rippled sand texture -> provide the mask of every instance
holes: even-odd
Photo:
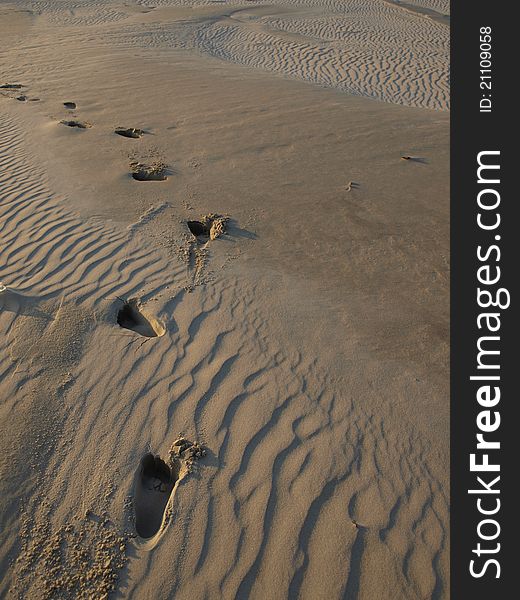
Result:
[[[52,24],[70,26],[92,26],[119,23],[117,35],[128,39],[133,46],[190,48],[221,59],[346,91],[350,93],[395,103],[444,110],[449,109],[449,27],[386,0],[352,0],[348,2],[304,0],[289,2],[231,4],[209,0],[159,0],[153,3],[156,7],[190,6],[215,8],[182,19],[182,25],[177,21],[154,19],[159,12],[150,11],[149,26],[140,31],[125,24],[130,12],[121,5],[105,3],[66,3],[67,9],[59,3],[33,2],[34,10],[43,10]],[[407,6],[427,7],[443,14],[447,9],[446,2],[409,2]]]
[[[0,595],[19,599],[65,598],[337,600],[441,600],[449,597],[448,356],[449,313],[447,25],[424,13],[383,1],[260,3],[88,2],[15,2],[0,5],[0,287],[0,516]],[[408,4],[447,16],[446,2],[409,0]],[[217,219],[218,235],[204,235],[192,223]]]

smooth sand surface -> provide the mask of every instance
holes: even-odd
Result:
[[[0,595],[27,598],[235,599],[423,600],[449,598],[449,370],[449,147],[448,26],[425,13],[382,0],[262,2],[113,1],[48,0],[0,3],[0,265],[1,513]],[[410,1],[406,4],[447,16],[447,1]],[[141,463],[148,452],[159,458],[156,467]],[[193,223],[214,223],[216,229],[197,230]],[[171,446],[181,435],[192,441]]]

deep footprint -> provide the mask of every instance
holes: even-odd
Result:
[[[200,221],[187,221],[188,228],[193,235],[197,237],[209,237],[209,229],[206,224]]]
[[[159,533],[165,520],[165,513],[171,496],[177,481],[182,479],[191,472],[194,461],[204,456],[206,452],[198,443],[190,441],[184,438],[180,438],[173,443],[170,449],[168,463],[159,456],[148,453],[142,458],[134,481],[134,507],[136,532],[142,539],[149,539]]]
[[[196,238],[204,240],[209,238],[213,240],[222,235],[226,232],[226,225],[229,219],[223,216],[214,214],[209,214],[201,217],[201,221],[187,221],[187,225],[190,231]]]
[[[164,512],[178,475],[158,456],[148,453],[142,458],[136,483],[134,502],[137,534],[143,538],[152,538],[159,530],[162,523]]]
[[[72,128],[87,129],[92,127],[92,125],[88,123],[75,120],[63,120],[59,123],[65,125]]]
[[[135,332],[145,337],[159,337],[163,336],[166,330],[163,324],[157,319],[143,311],[141,303],[136,297],[124,302],[123,307],[118,310],[117,317],[117,322],[121,327]]]
[[[77,108],[77,106],[75,102],[68,101],[63,103],[63,106],[69,109],[73,110]]]
[[[136,128],[127,128],[117,127],[114,132],[119,135],[127,138],[138,139],[144,134],[143,130]]]

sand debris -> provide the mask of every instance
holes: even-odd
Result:
[[[12,589],[23,597],[27,590],[18,588],[30,582],[39,589],[42,599],[64,597],[85,600],[92,598],[107,598],[116,588],[120,570],[124,568],[128,560],[126,556],[127,536],[116,531],[110,523],[104,525],[101,518],[89,511],[85,511],[85,516],[54,529],[47,520],[35,521],[26,516],[22,522],[21,540],[22,544],[21,551],[16,563],[18,584]]]
[[[191,471],[194,461],[203,457],[206,456],[206,451],[202,445],[197,442],[192,442],[183,437],[181,437],[174,441],[170,449],[169,455],[171,464],[182,459],[189,473]]]
[[[345,188],[346,191],[349,192],[354,189],[358,189],[359,188],[359,184],[355,182],[351,181],[350,180]]]

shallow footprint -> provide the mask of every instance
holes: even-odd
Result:
[[[161,162],[155,162],[149,165],[137,162],[132,162],[130,166],[132,170],[132,177],[138,181],[162,181],[167,180],[167,166]]]
[[[117,127],[114,132],[119,135],[127,138],[138,139],[144,134],[143,130],[136,128],[127,128]]]
[[[166,330],[164,326],[159,320],[143,311],[141,302],[136,298],[132,298],[124,302],[123,307],[118,310],[117,317],[117,323],[122,327],[133,331],[145,337],[159,337],[163,336]]]
[[[75,120],[63,120],[59,123],[65,125],[72,128],[87,129],[92,127],[93,126],[89,123]]]

